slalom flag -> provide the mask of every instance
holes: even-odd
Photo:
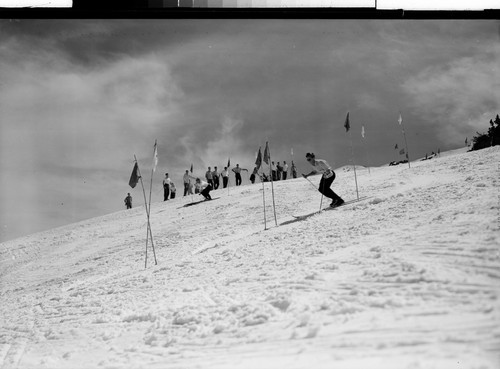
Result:
[[[155,172],[158,162],[158,154],[157,147],[157,143],[155,140],[154,151],[153,168],[153,172]]]
[[[193,172],[193,164],[191,164],[190,171],[192,174]]]
[[[401,155],[405,154],[405,149],[404,148],[400,150],[399,154]]]
[[[403,120],[402,121],[402,117],[400,113],[398,120],[399,125],[401,125]]]
[[[136,161],[130,178],[129,183],[130,187],[135,188],[139,180],[138,169],[138,164]]]
[[[398,148],[398,144],[396,144],[394,148],[396,151]]]
[[[267,164],[269,164],[270,155],[269,151],[268,142],[266,142],[266,145],[264,153],[263,161]]]
[[[262,162],[262,158],[261,149],[259,146],[259,149],[256,160],[255,164],[258,171],[260,169]]]
[[[363,139],[365,136],[365,130],[363,125],[362,128],[361,133]]]
[[[346,130],[346,132],[348,132],[350,128],[349,116],[349,112],[348,111],[346,118],[346,120],[344,126]]]
[[[231,167],[230,166],[230,158],[228,158],[227,168]]]

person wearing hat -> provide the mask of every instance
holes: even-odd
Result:
[[[310,173],[301,175],[305,178],[311,175],[322,173],[322,177],[318,189],[320,193],[329,198],[332,199],[331,207],[336,207],[342,205],[345,201],[333,191],[330,187],[336,177],[335,173],[330,166],[325,160],[321,159],[316,159],[314,153],[307,153],[306,158],[307,162],[314,168]]]

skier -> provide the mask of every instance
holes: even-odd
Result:
[[[128,193],[126,198],[124,200],[125,204],[127,209],[131,209],[132,207],[132,198],[130,194],[131,193]]]
[[[330,166],[325,160],[321,159],[316,159],[314,153],[306,153],[306,159],[310,165],[314,168],[310,173],[301,175],[305,178],[311,175],[316,174],[319,172],[323,174],[318,188],[319,192],[332,200],[331,207],[336,207],[342,205],[345,201],[335,193],[330,187],[336,177],[335,173]]]
[[[195,186],[200,194],[204,196],[206,200],[212,200],[212,199],[209,193],[213,188],[210,184],[204,181],[202,181],[198,178],[196,178]]]

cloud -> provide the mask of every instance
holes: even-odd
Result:
[[[487,126],[489,119],[500,111],[500,83],[498,79],[500,60],[497,53],[486,51],[482,54],[472,57],[461,58],[442,65],[428,67],[415,76],[408,79],[403,85],[403,90],[410,97],[414,115],[417,114],[430,125],[434,125],[440,128],[437,132],[442,140],[447,143],[460,142],[463,138],[477,131],[483,131]]]

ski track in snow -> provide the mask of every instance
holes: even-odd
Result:
[[[196,196],[152,204],[151,222],[158,265],[150,248],[145,269],[146,214],[143,207],[122,211],[0,244],[0,368],[410,368],[459,368],[500,369],[500,197],[500,147],[468,153],[458,150],[435,159],[403,165],[358,171],[359,194],[369,199],[293,221],[293,214],[311,214],[319,209],[320,195],[302,178],[274,183],[277,223],[272,215],[271,184],[265,184],[267,229],[263,228],[262,183],[213,192],[221,199],[185,208],[181,205],[200,199]],[[351,173],[338,172],[332,188],[348,201],[357,198]]]

